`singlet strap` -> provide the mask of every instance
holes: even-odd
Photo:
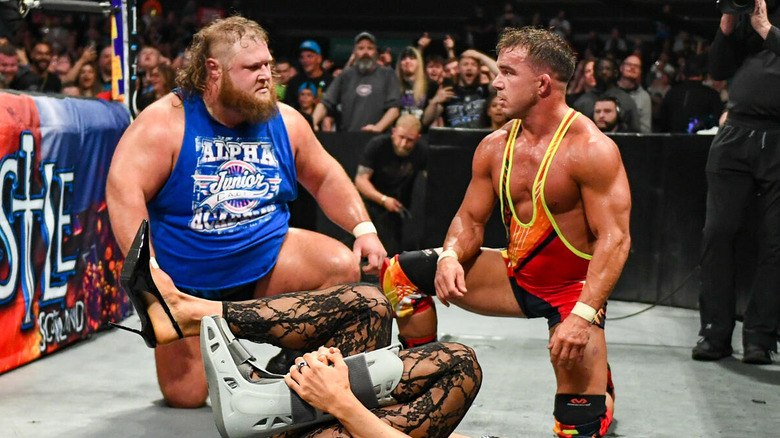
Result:
[[[499,187],[499,195],[503,221],[508,238],[510,234],[510,228],[514,213],[513,203],[511,201],[509,186],[514,154],[514,148],[518,132],[520,131],[521,119],[515,119],[505,146],[502,169],[500,176]]]

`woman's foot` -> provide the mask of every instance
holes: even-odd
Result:
[[[159,267],[155,259],[151,257],[150,264],[150,270],[153,281],[165,303],[168,307],[174,320],[178,323],[184,337],[199,335],[200,328],[200,320],[204,315],[192,317],[187,310],[191,307],[199,308],[199,301],[206,301],[183,293],[177,289],[169,275]],[[180,338],[159,300],[150,293],[144,292],[143,297],[155,335],[158,344],[167,344]],[[207,301],[207,303],[219,304],[213,309],[217,309],[217,313],[221,313],[221,304]]]

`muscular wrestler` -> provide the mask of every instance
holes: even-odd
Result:
[[[323,149],[303,117],[291,107],[277,102],[272,77],[272,61],[265,31],[256,23],[236,15],[203,28],[192,40],[192,64],[180,73],[177,92],[165,96],[143,111],[120,140],[109,172],[106,195],[113,232],[125,255],[140,221],[149,217],[156,256],[178,287],[194,295],[208,299],[235,300],[272,295],[293,290],[312,290],[360,280],[359,258],[368,258],[367,271],[378,271],[386,255],[358,193],[343,168]],[[197,340],[193,338],[158,347],[155,352],[159,385],[166,401],[173,407],[196,407],[202,405],[208,393]],[[353,250],[322,234],[288,227],[288,202],[296,197],[296,179],[311,193],[331,220],[356,235]]]
[[[140,333],[149,346],[168,344],[179,339],[199,336],[202,318],[222,318],[236,337],[283,347],[309,350],[324,346],[297,359],[284,379],[288,386],[314,407],[331,414],[339,421],[299,427],[281,423],[286,436],[307,437],[375,437],[379,436],[448,437],[462,419],[474,400],[481,384],[482,373],[473,350],[458,343],[437,343],[399,352],[394,363],[399,367],[397,384],[389,394],[393,400],[369,411],[349,389],[353,374],[348,374],[344,357],[386,346],[391,342],[392,314],[386,299],[376,287],[368,284],[337,286],[310,292],[297,292],[239,302],[222,302],[201,299],[178,291],[171,279],[149,255],[144,223],[129,251],[121,279],[142,323]],[[262,399],[273,377],[250,365],[239,374],[231,374],[232,388],[226,399],[216,391],[212,395],[212,406],[216,411],[226,405],[233,406],[230,398],[236,395],[238,410],[246,414],[253,408],[252,400]],[[218,426],[224,437],[227,425],[238,412],[231,410],[229,415],[220,418]],[[240,392],[248,383],[257,383],[257,392]],[[259,403],[259,410],[276,409],[275,402]],[[236,360],[236,345],[231,345],[227,361]],[[237,436],[249,436],[260,429],[238,431]],[[233,365],[220,362],[220,373]],[[369,385],[368,392],[373,398],[375,389]],[[259,418],[247,423],[256,426]],[[209,343],[209,352],[215,348]]]
[[[445,305],[452,303],[480,314],[516,317],[546,317],[550,336],[548,347],[557,382],[554,431],[561,437],[602,437],[612,419],[612,399],[603,326],[607,299],[620,275],[630,247],[629,225],[630,191],[617,146],[587,118],[580,116],[565,104],[566,84],[574,71],[574,56],[567,44],[552,32],[528,28],[504,32],[497,46],[499,74],[493,82],[504,112],[512,121],[482,140],[474,154],[471,180],[462,203],[448,231],[442,250],[404,253],[386,262],[382,278],[383,288],[397,313],[400,331],[407,344],[421,344],[436,339],[436,318],[431,298],[434,293]],[[500,204],[508,237],[508,248],[501,250],[480,248],[486,223],[497,200]]]

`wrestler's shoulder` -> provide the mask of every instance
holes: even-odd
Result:
[[[611,149],[617,147],[613,140],[601,131],[592,120],[585,116],[581,116],[576,119],[570,128],[567,136],[572,147],[579,148],[593,149],[593,147]]]
[[[498,150],[503,151],[510,134],[514,121],[509,121],[503,126],[487,135],[480,143],[480,148],[492,151],[493,150]]]
[[[137,117],[135,122],[145,124],[166,126],[170,127],[171,123],[184,122],[184,117],[183,104],[180,98],[175,93],[170,93],[157,100],[144,109]]]

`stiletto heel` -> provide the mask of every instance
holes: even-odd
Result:
[[[151,294],[161,305],[180,339],[184,337],[179,325],[175,320],[169,308],[162,297],[151,276],[150,263],[149,230],[148,220],[144,219],[139,228],[125,260],[120,279],[122,285],[138,315],[141,323],[141,329],[137,330],[111,322],[108,325],[140,335],[144,340],[148,347],[153,348],[157,345],[156,338],[147,308],[142,296],[144,292]]]

